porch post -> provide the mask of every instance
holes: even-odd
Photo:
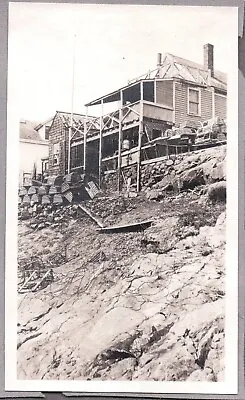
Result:
[[[141,179],[141,151],[142,145],[143,125],[143,82],[142,80],[140,83],[140,107],[139,126],[138,146],[138,152],[137,171],[137,192],[139,192],[141,188],[140,177]]]
[[[100,124],[100,130],[99,147],[99,187],[101,190],[102,167],[102,143],[103,125],[103,98],[101,101],[101,107]]]
[[[121,189],[121,156],[122,142],[123,134],[122,130],[122,126],[123,110],[122,111],[123,105],[123,93],[121,89],[120,91],[120,99],[119,118],[119,127],[118,146],[118,190],[120,193]]]
[[[72,113],[70,119],[70,124],[68,132],[68,149],[67,166],[67,172],[69,175],[71,168],[71,144],[72,128]]]
[[[88,112],[88,108],[86,105],[86,112],[84,122],[84,149],[83,147],[84,153],[84,166],[83,171],[84,169],[84,175],[86,175],[86,163],[87,159],[86,161],[87,153],[87,142],[86,144],[87,136],[87,120]]]

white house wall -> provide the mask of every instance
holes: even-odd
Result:
[[[37,142],[25,140],[20,140],[19,144],[20,148],[19,147],[20,153],[19,165],[20,177],[21,182],[22,180],[23,173],[32,173],[33,169],[34,163],[36,164],[37,172],[37,173],[41,173],[42,171],[42,166],[41,159],[45,157],[48,157],[49,151],[49,149],[48,142]]]

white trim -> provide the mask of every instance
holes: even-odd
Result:
[[[175,109],[176,101],[176,83],[173,79],[173,122],[175,125],[176,119],[176,107]]]
[[[212,118],[215,118],[215,113],[216,115],[215,110],[215,91],[213,87],[212,94]]]
[[[154,103],[158,102],[157,101],[157,81],[155,78],[154,83]]]
[[[227,95],[226,95],[219,93],[218,93],[214,91],[215,95],[222,97],[226,99],[227,99]]]
[[[37,141],[39,140],[23,139],[19,139],[19,142],[33,144],[44,145],[48,146],[49,145],[49,141],[47,140]]]
[[[201,117],[201,88],[191,87],[193,86],[188,86],[187,89],[188,89],[187,94],[187,114],[191,116],[196,116]],[[199,94],[198,110],[198,114],[196,114],[190,113],[189,106],[189,94],[190,90],[193,90],[198,92]]]
[[[165,109],[172,111],[173,111],[173,107],[170,107],[170,106],[158,103],[148,102],[150,101],[143,100],[143,102],[144,104],[153,106]]]

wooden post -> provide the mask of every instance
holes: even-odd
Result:
[[[71,126],[69,126],[68,137],[68,153],[67,166],[67,170],[68,174],[70,173],[71,161],[71,142],[72,130]],[[71,124],[73,123],[70,121],[70,125]],[[72,120],[72,116],[71,119],[69,119]],[[66,154],[66,151],[65,152]],[[66,162],[65,163],[66,165]]]
[[[141,176],[141,150],[142,144],[143,124],[143,105],[144,107],[143,100],[143,83],[141,80],[140,85],[140,109],[139,124],[139,128],[138,147],[138,153],[137,172],[137,192],[139,192],[141,188],[141,181],[140,183]]]
[[[118,190],[120,193],[121,189],[121,158],[122,140],[123,136],[122,127],[122,121],[123,115],[122,111],[123,105],[123,93],[121,89],[120,91],[120,99],[119,118],[119,127],[118,146]]]
[[[84,121],[84,149],[83,147],[84,153],[84,158],[83,156],[84,160],[83,159],[84,163],[84,175],[86,175],[86,166],[87,148],[86,150],[87,145],[86,141],[87,137],[87,121],[88,111],[88,107],[86,107],[86,113]]]
[[[154,103],[157,103],[157,82],[155,78],[154,81]]]
[[[71,103],[70,124],[69,128],[68,139],[68,166],[67,170],[69,175],[71,168],[71,143],[72,133],[73,119],[73,115],[74,97],[74,84],[75,66],[75,49],[76,39],[76,35],[74,35],[73,53],[72,68],[72,84]]]
[[[99,147],[99,187],[101,190],[102,167],[102,144],[103,126],[103,98],[101,101],[101,107],[100,124],[100,130]]]

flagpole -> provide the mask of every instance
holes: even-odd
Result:
[[[70,173],[71,167],[71,141],[72,133],[73,117],[74,99],[74,84],[75,66],[75,49],[76,39],[76,35],[74,35],[73,51],[72,64],[72,84],[71,101],[71,105],[70,122],[69,127],[68,146],[68,174]]]

